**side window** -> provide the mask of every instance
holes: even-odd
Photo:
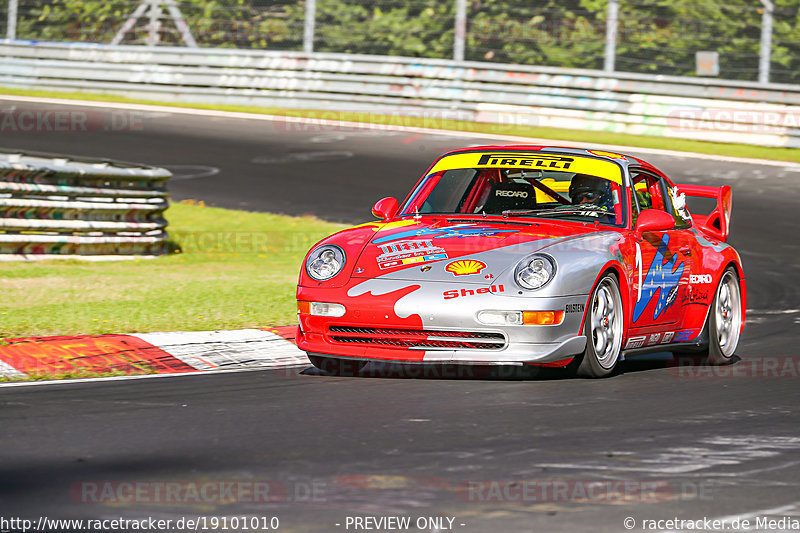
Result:
[[[661,189],[660,178],[647,173],[634,171],[632,174],[633,192],[633,197],[631,201],[634,207],[633,222],[635,223],[640,211],[646,209],[664,209],[663,197]]]
[[[636,208],[637,213],[644,209],[649,209],[653,206],[651,194],[646,179],[648,175],[642,174],[638,174],[633,177],[633,184],[634,198],[632,199],[632,203]]]
[[[643,209],[656,209],[665,211],[675,218],[677,229],[691,226],[691,219],[685,209],[685,203],[681,206],[681,199],[677,193],[677,189],[672,187],[660,176],[640,171],[632,171],[633,188],[635,196],[632,201],[636,215]]]

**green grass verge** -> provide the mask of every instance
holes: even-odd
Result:
[[[29,96],[144,104],[265,114],[361,122],[375,124],[387,124],[502,135],[509,135],[588,143],[625,145],[635,147],[654,148],[747,158],[755,158],[795,162],[800,162],[800,150],[796,149],[697,141],[650,136],[614,133],[603,131],[587,131],[553,128],[492,124],[418,117],[404,117],[380,114],[241,106],[150,101],[132,99],[119,96],[93,93],[31,90],[0,88],[0,93],[8,95]]]
[[[345,227],[310,217],[292,217],[208,207],[200,202],[173,203],[166,213],[172,242],[180,246],[182,251],[158,258],[132,261],[91,263],[77,260],[54,260],[32,263],[0,263],[0,289],[4,297],[0,308],[0,337],[10,338],[28,336],[229,329],[284,325],[296,323],[295,289],[300,266],[305,253],[318,240]]]

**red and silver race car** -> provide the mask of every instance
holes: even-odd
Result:
[[[622,357],[648,351],[703,352],[710,364],[725,364],[733,357],[745,320],[745,279],[738,253],[727,243],[731,210],[732,188],[673,184],[665,174],[639,158],[602,151],[533,146],[489,146],[452,151],[435,160],[402,203],[388,197],[376,202],[372,213],[380,219],[338,232],[315,245],[305,257],[297,289],[299,325],[297,344],[318,368],[335,373],[353,372],[370,361],[562,366],[582,377],[602,377],[611,374]],[[686,196],[716,199],[716,207],[705,217],[688,213]]]

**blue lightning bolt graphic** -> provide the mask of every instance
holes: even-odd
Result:
[[[674,302],[674,298],[669,297],[676,291],[685,266],[683,262],[676,268],[678,255],[674,253],[671,260],[665,264],[664,259],[668,249],[669,235],[664,235],[646,276],[642,283],[642,297],[636,304],[633,313],[633,322],[637,321],[651,300],[655,297],[655,293],[659,292],[653,319],[657,319],[660,314]]]

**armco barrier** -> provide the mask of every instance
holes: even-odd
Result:
[[[91,259],[117,259],[158,255],[163,252],[166,237],[164,211],[168,206],[165,181],[172,175],[165,169],[111,161],[103,161],[30,153],[0,153],[0,260],[33,259],[64,257]]]
[[[528,66],[397,57],[224,49],[205,49],[0,41],[0,86],[116,94],[148,100],[215,103],[399,114],[506,124],[542,126],[785,147],[800,147],[800,86],[647,75]]]

